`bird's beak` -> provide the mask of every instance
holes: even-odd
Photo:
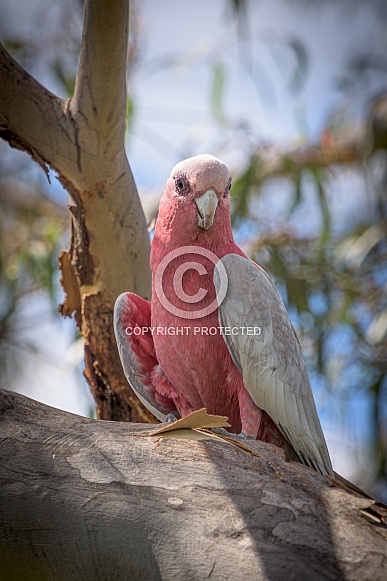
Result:
[[[211,227],[214,221],[215,214],[218,204],[218,199],[216,194],[214,190],[210,189],[203,194],[199,197],[194,200],[196,204],[198,209],[198,224],[201,228],[208,229]]]

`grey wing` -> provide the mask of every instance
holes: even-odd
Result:
[[[164,422],[168,414],[172,413],[176,418],[180,417],[172,399],[162,396],[157,397],[155,388],[152,382],[151,375],[158,363],[154,350],[153,339],[150,332],[137,334],[133,333],[133,329],[150,329],[150,303],[132,293],[123,293],[117,298],[114,309],[114,330],[121,362],[127,381],[137,396],[147,409],[161,421]]]
[[[214,270],[214,283],[218,296],[222,296],[222,290],[227,284],[227,291],[224,299],[219,305],[219,316],[220,324],[225,327],[238,327],[238,332],[233,335],[223,335],[234,362],[243,376],[244,384],[256,405],[267,413],[275,423],[294,449],[301,462],[314,468],[324,474],[334,475],[327,447],[318,416],[299,342],[284,305],[272,281],[265,271],[251,261],[235,254],[230,254],[222,258]]]

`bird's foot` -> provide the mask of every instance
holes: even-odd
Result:
[[[174,414],[170,413],[166,416],[165,421],[165,423],[174,423],[178,419]]]
[[[256,438],[255,437],[246,435],[244,432],[239,433],[241,434],[237,434],[237,435],[240,439],[247,440],[256,440]]]
[[[222,428],[212,428],[211,430],[214,432],[218,434],[227,436],[232,438],[244,440],[255,440],[255,438],[250,436],[248,436],[242,432],[238,434],[229,432],[226,429]]]
[[[222,428],[211,428],[211,431],[217,434],[228,436],[232,436],[231,437],[235,435],[227,431],[226,429]]]

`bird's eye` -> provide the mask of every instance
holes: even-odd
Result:
[[[225,199],[228,195],[231,189],[232,182],[231,181],[231,177],[228,182],[227,186],[223,195],[223,196]]]
[[[186,195],[190,192],[190,188],[188,180],[185,175],[181,174],[174,176],[175,182],[175,184],[176,192],[181,195]]]

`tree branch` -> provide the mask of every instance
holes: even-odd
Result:
[[[65,135],[68,130],[64,110],[65,102],[48,91],[30,75],[17,63],[0,42],[0,136],[16,148],[25,150],[41,165],[49,164],[52,158],[66,157],[71,159],[71,137]],[[65,129],[62,133],[60,141],[57,134],[59,128]],[[52,131],[55,126],[56,132]]]
[[[98,405],[98,417],[105,419],[153,419],[134,395],[123,374],[114,337],[112,316],[115,298],[122,292],[130,291],[150,299],[151,283],[149,264],[150,246],[146,223],[124,147],[125,120],[125,81],[127,52],[128,0],[86,0],[81,54],[74,98],[64,101],[50,93],[22,69],[2,47],[0,54],[0,71],[2,87],[0,94],[0,135],[12,145],[25,150],[46,169],[46,163],[56,170],[60,181],[69,192],[70,225],[71,239],[69,252],[61,254],[62,284],[67,297],[59,310],[66,316],[75,311],[75,318],[85,340],[85,372]]]
[[[387,575],[387,528],[382,521],[387,512],[373,501],[352,495],[335,486],[331,480],[300,464],[285,463],[281,449],[261,442],[248,442],[255,455],[238,450],[222,442],[143,437],[147,426],[90,420],[59,411],[19,395],[0,390],[0,515],[0,568],[6,581],[26,581],[38,579],[78,580],[113,579],[117,581],[191,579],[254,579],[258,581],[326,579],[361,579],[384,580]]]
[[[81,123],[78,115],[87,119],[88,127],[100,133],[100,143],[104,145],[105,154],[111,148],[113,153],[122,147],[124,141],[126,113],[126,68],[128,37],[129,8],[128,0],[117,0],[113,3],[105,0],[94,0],[85,3],[83,37],[78,70],[76,78],[74,95],[71,101],[71,111],[74,117]]]

